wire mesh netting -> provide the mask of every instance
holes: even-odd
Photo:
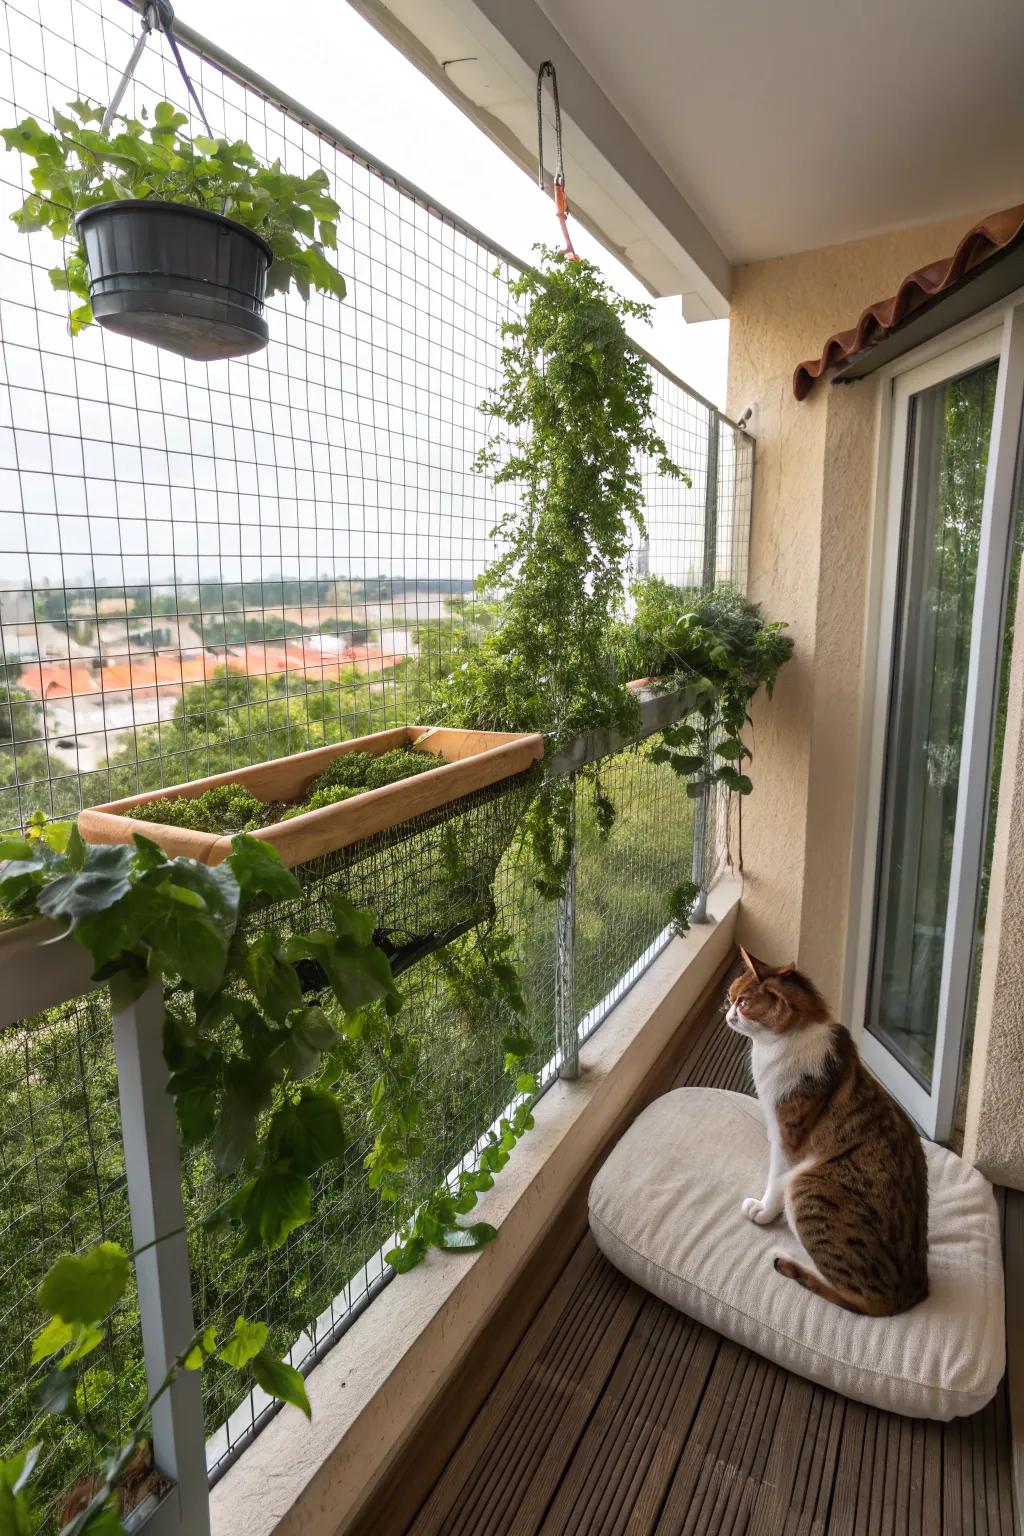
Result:
[[[105,991],[75,1000],[0,1033],[0,1410],[0,1459],[38,1441],[43,1445],[38,1482],[49,1518],[71,1514],[76,1486],[95,1462],[97,1441],[110,1450],[119,1446],[146,1395],[138,1311],[133,1281],[81,1383],[81,1422],[48,1420],[36,1398],[49,1366],[32,1364],[32,1341],[47,1318],[36,1297],[48,1268],[64,1254],[107,1239],[132,1248],[110,1013]]]
[[[66,816],[87,805],[416,720],[459,641],[489,618],[473,584],[494,553],[490,532],[511,489],[492,485],[471,467],[487,431],[478,405],[496,381],[511,260],[330,134],[204,58],[188,57],[215,130],[247,140],[261,158],[303,175],[322,166],[342,207],[338,262],[350,283],[347,301],[273,299],[268,350],[243,361],[196,365],[93,328],[71,343],[66,301],[46,275],[60,255],[46,234],[20,236],[8,218],[30,188],[21,156],[0,156],[0,831],[21,824],[34,808]],[[514,1091],[499,1048],[507,1017],[465,1004],[487,938],[506,938],[522,983],[542,1083],[555,1072],[556,925],[519,832],[534,777],[477,795],[302,869],[302,902],[257,913],[252,923],[313,926],[332,889],[373,910],[407,1002],[404,1015],[421,1041],[426,1153],[405,1195],[410,1206],[461,1164],[468,1166]],[[0,1035],[4,1220],[0,1266],[1,1456],[20,1444],[35,1418],[26,1376],[41,1276],[57,1254],[106,1236],[130,1245],[109,1009],[97,994]],[[187,1157],[183,1173],[197,1316],[230,1324],[239,1313],[263,1319],[296,1365],[308,1366],[381,1284],[396,1213],[367,1188],[365,1116],[374,1063],[354,1058],[342,1090],[353,1140],[343,1168],[322,1176],[315,1219],[274,1254],[239,1257],[237,1237],[208,1220],[232,1189],[202,1156]],[[577,1016],[589,1033],[667,939],[666,893],[690,872],[694,824],[683,784],[639,747],[605,760],[600,774],[619,814],[606,838],[584,787],[577,792]],[[644,467],[647,537],[633,552],[633,569],[689,588],[745,579],[753,455],[751,441],[657,366],[651,367],[657,424],[690,486]],[[138,18],[117,0],[0,0],[0,124],[32,114],[43,124],[70,98],[107,100],[127,58]],[[138,1316],[129,1302],[107,1338],[95,1384],[97,1416],[112,1442],[144,1398]],[[225,1370],[205,1379],[210,1468],[221,1471],[269,1411]],[[152,43],[123,107],[134,113],[162,98],[187,107],[177,70]],[[47,1451],[46,1488],[56,1502],[92,1464],[88,1444],[76,1430]],[[724,809],[707,822],[708,870],[724,845]]]
[[[67,295],[53,291],[47,272],[61,256],[48,234],[20,235],[7,218],[30,189],[27,162],[14,152],[0,157],[0,608],[7,697],[0,700],[0,826],[18,825],[36,807],[58,815],[143,788],[157,787],[416,718],[423,698],[477,612],[473,584],[493,552],[488,534],[511,488],[495,488],[472,470],[487,427],[477,407],[496,379],[509,264],[483,241],[391,182],[373,166],[206,61],[189,56],[211,122],[299,175],[323,167],[342,206],[338,263],[350,281],[348,300],[277,298],[269,304],[272,339],[266,352],[244,360],[200,365],[91,327],[72,344],[67,331]],[[653,369],[657,418],[672,457],[691,473],[692,489],[645,469],[649,529],[635,565],[689,587],[707,574],[707,533],[712,532],[712,578],[742,578],[749,503],[750,441],[721,423],[717,494],[708,495],[709,440],[716,414],[658,368]],[[136,17],[114,0],[5,0],[0,9],[0,120],[47,119],[71,98],[107,100],[128,54]],[[146,52],[123,110],[137,112],[163,98],[187,108],[181,80],[157,41]]]

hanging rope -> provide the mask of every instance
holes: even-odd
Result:
[[[542,63],[538,71],[537,82],[538,168],[538,183],[542,190],[546,190],[544,163],[543,81],[546,77],[550,79],[555,121],[556,153],[556,167],[553,179],[554,197],[556,212],[564,242],[564,255],[571,260],[579,259],[574,249],[567,222],[569,213],[569,207],[565,185],[562,127],[556,72],[552,61],[548,60]]]
[[[201,102],[187,71],[173,30],[174,14],[170,0],[149,0],[143,13],[140,33],[128,63],[114,92],[103,118],[100,132],[106,132],[118,110],[144,52],[152,31],[163,32],[189,95],[194,103],[208,135],[214,136]]]

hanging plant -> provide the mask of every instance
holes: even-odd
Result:
[[[770,699],[779,670],[793,654],[793,640],[783,633],[786,624],[766,621],[759,608],[734,587],[724,585],[708,593],[692,595],[654,576],[634,586],[635,621],[619,630],[618,645],[625,669],[658,679],[659,686],[679,693],[685,719],[663,732],[662,743],[651,751],[651,761],[666,762],[687,781],[687,795],[696,800],[706,789],[718,786],[745,797],[754,786],[743,765],[752,755],[741,734],[750,721],[749,704],[762,686]]]
[[[346,283],[328,253],[336,250],[339,209],[323,169],[303,178],[288,175],[278,162],[263,166],[247,143],[187,133],[188,117],[165,100],[157,103],[151,116],[115,116],[106,127],[104,110],[88,101],[73,101],[66,112],[53,111],[53,132],[30,117],[0,133],[6,146],[31,160],[33,190],[11,217],[23,233],[47,230],[56,241],[74,241],[66,262],[50,270],[50,282],[79,301],[69,312],[73,337],[95,320],[108,329],[161,346],[196,361],[253,353],[266,345],[269,333],[263,313],[265,296],[296,289],[306,301],[312,289],[344,299]]]
[[[629,552],[634,535],[644,536],[642,462],[652,458],[662,475],[689,483],[653,426],[653,384],[647,363],[629,341],[624,322],[629,318],[650,319],[650,307],[615,294],[592,263],[541,247],[541,262],[510,282],[509,292],[523,312],[502,325],[501,381],[481,407],[496,429],[477,459],[477,469],[519,492],[492,532],[502,550],[480,582],[501,601],[498,622],[479,644],[467,646],[437,694],[436,718],[465,727],[543,731],[556,746],[599,727],[635,732],[640,716],[609,643],[614,621],[623,603]],[[566,857],[564,786],[551,787],[533,820],[533,845],[541,857],[546,894],[558,893]]]

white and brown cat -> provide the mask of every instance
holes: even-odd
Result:
[[[751,1221],[766,1226],[783,1213],[818,1272],[784,1257],[775,1258],[775,1269],[816,1294],[851,1311],[876,1317],[907,1311],[927,1296],[927,1171],[921,1142],[910,1120],[862,1064],[847,1029],[833,1020],[816,986],[792,966],[773,968],[741,951],[746,969],[729,987],[728,1025],[752,1040],[751,1069],[769,1134],[770,1166],[764,1195],[744,1200],[742,1210]]]

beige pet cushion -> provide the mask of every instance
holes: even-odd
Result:
[[[783,1218],[767,1229],[752,1224],[740,1211],[743,1197],[762,1194],[768,1162],[767,1139],[758,1101],[741,1094],[706,1088],[684,1088],[665,1095],[644,1110],[604,1164],[590,1192],[590,1223],[598,1245],[615,1266],[650,1291],[697,1320],[789,1370],[857,1400],[906,1415],[943,1420],[972,1413],[989,1402],[1003,1374],[1005,1345],[1002,1259],[996,1202],[987,1180],[951,1152],[926,1143],[930,1193],[929,1252],[930,1296],[903,1316],[865,1319],[820,1299],[772,1269],[774,1251],[801,1252]]]

